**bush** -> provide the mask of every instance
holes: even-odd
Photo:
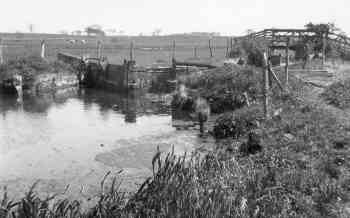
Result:
[[[345,109],[350,107],[350,79],[346,79],[346,80],[334,83],[325,89],[325,90],[321,95],[325,100],[328,103],[342,109]]]
[[[249,97],[250,101],[256,101],[259,97],[259,93],[261,89],[260,76],[256,69],[233,65],[225,65],[225,66],[203,72],[180,78],[180,82],[190,89],[196,89],[196,92],[202,97],[206,99],[209,103],[213,113],[221,113],[235,110],[244,106],[246,102],[242,94],[246,92]]]
[[[258,124],[261,119],[261,113],[259,107],[244,107],[232,113],[226,113],[219,117],[215,122],[213,130],[214,136],[219,139],[230,137],[234,138],[238,138],[246,134],[253,129],[258,127]]]
[[[71,66],[60,61],[56,61],[50,62],[36,56],[26,56],[28,57],[23,57],[15,60],[11,60],[5,64],[0,67],[0,78],[3,78],[5,76],[9,76],[12,74],[17,73],[23,76],[24,80],[30,80],[33,76],[44,73],[48,73],[69,72],[73,72],[73,70]]]
[[[171,103],[171,107],[176,110],[180,110],[181,111],[190,113],[195,112],[195,102],[193,98],[191,97],[186,96],[182,96],[182,95],[178,93],[174,95],[173,94],[173,98]]]

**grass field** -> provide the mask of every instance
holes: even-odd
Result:
[[[161,62],[170,64],[172,55],[172,49],[174,39],[176,44],[175,58],[179,60],[186,60],[194,57],[194,47],[197,47],[197,57],[208,59],[210,56],[209,45],[209,37],[183,35],[161,36],[124,36],[106,37],[100,38],[88,36],[75,36],[47,34],[0,34],[0,36],[3,40],[3,54],[6,61],[18,57],[34,54],[40,55],[41,46],[40,45],[42,39],[45,39],[47,47],[46,53],[49,58],[55,58],[58,52],[66,52],[78,55],[90,55],[90,57],[96,57],[97,53],[97,41],[101,39],[103,46],[102,54],[107,57],[111,63],[121,63],[125,58],[129,58],[130,52],[130,45],[132,41],[134,45],[134,58],[139,66],[148,66],[156,62]],[[221,59],[225,57],[226,53],[226,49],[227,37],[214,37],[212,40],[213,54],[215,59]],[[69,40],[76,40],[76,43],[70,43]],[[82,39],[87,42],[84,45]]]

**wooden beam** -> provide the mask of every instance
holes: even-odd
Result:
[[[285,62],[285,83],[286,87],[288,87],[289,81],[289,50],[290,38],[288,38],[286,44],[286,48],[285,55],[286,55],[285,60],[286,64]]]
[[[276,82],[282,91],[284,91],[284,88],[282,84],[275,73],[274,72],[271,67],[271,63],[269,61],[268,66],[268,70],[271,76]]]
[[[268,61],[267,54],[265,51],[263,55],[264,59],[264,65],[263,70],[264,74],[263,78],[264,90],[264,113],[265,119],[269,119],[270,117],[269,112],[270,114],[269,105],[269,78]]]
[[[211,45],[211,39],[209,39],[209,45],[210,57],[212,58],[213,57],[213,53]]]
[[[202,67],[212,69],[217,67],[209,64],[202,63],[188,62],[182,62],[176,61],[174,58],[173,63],[176,66],[191,66]]]

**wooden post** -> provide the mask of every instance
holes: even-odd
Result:
[[[229,43],[230,38],[227,38],[226,43],[226,58],[229,58],[230,54],[229,56],[230,53],[229,46],[230,41]]]
[[[195,46],[194,49],[194,57],[197,58],[197,46]]]
[[[285,65],[285,83],[286,87],[288,86],[289,82],[289,51],[290,39],[288,36],[286,44],[286,48],[285,55],[286,55],[285,59],[286,57],[285,62],[286,62]]]
[[[233,38],[231,36],[230,41],[230,49],[232,52],[233,48]]]
[[[175,60],[175,54],[176,44],[175,40],[173,40],[172,53],[172,60]]]
[[[102,55],[102,43],[99,39],[97,42],[97,58],[101,59]]]
[[[323,34],[322,37],[322,66],[324,69],[326,58],[326,50],[325,52],[326,48],[326,41],[325,34]]]
[[[269,119],[269,78],[268,61],[267,54],[265,51],[263,55],[264,59],[264,69],[263,67],[264,73],[263,79],[264,87],[264,113],[265,119]]]
[[[346,53],[346,49],[347,51],[346,46],[346,39],[344,36],[344,40],[343,38],[344,42],[343,51],[343,65],[345,63]]]
[[[213,53],[211,45],[211,39],[209,39],[209,45],[210,57],[212,58],[213,57]]]
[[[41,43],[41,58],[44,59],[45,59],[45,53],[46,45],[45,40],[42,40]]]
[[[3,50],[3,41],[0,37],[0,64],[3,64],[4,63]]]
[[[130,61],[133,61],[133,48],[134,50],[133,46],[133,42],[131,40],[130,47]]]

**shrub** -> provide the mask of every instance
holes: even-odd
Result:
[[[196,89],[197,93],[208,101],[213,113],[222,113],[228,111],[232,111],[242,107],[246,104],[243,94],[246,92],[249,97],[250,101],[255,101],[258,99],[261,86],[259,73],[253,68],[248,67],[248,68],[235,65],[225,65],[225,66],[199,73],[194,74],[181,78],[180,82],[190,89]]]
[[[325,90],[321,95],[329,104],[333,105],[342,109],[349,108],[350,106],[350,79],[345,79],[347,80],[337,82],[332,84],[328,87]]]
[[[219,117],[215,122],[213,130],[215,138],[221,139],[229,137],[236,138],[236,139],[244,135],[253,129],[258,127],[258,123],[261,118],[261,113],[259,107],[244,107],[232,113],[226,113]]]
[[[49,73],[68,72],[72,72],[74,71],[71,66],[60,61],[56,61],[50,62],[36,56],[29,56],[25,57],[22,57],[18,59],[12,60],[11,60],[5,64],[0,67],[0,77],[3,77],[5,75],[10,75],[14,73],[18,73],[18,74],[22,75],[25,80],[30,80],[33,76],[44,73]]]

